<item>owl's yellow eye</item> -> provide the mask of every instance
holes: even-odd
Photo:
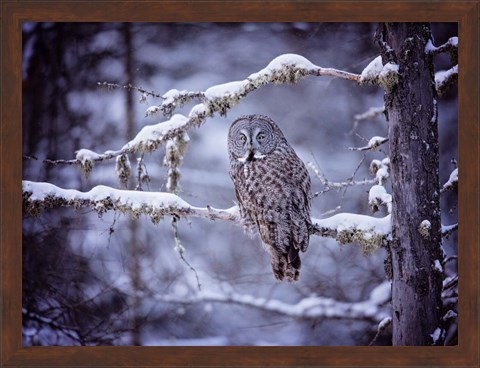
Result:
[[[244,134],[240,134],[240,141],[243,143],[245,143],[247,139],[245,135]]]
[[[265,135],[261,133],[257,135],[256,139],[259,141],[260,141],[264,140],[265,136]]]

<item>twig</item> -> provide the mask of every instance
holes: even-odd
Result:
[[[116,83],[102,82],[97,82],[97,85],[104,87],[105,87],[110,90],[110,89],[117,88],[123,88],[129,90],[136,90],[141,93],[146,95],[149,96],[157,98],[161,98],[163,99],[162,95],[158,94],[153,91],[148,91],[140,87],[137,87],[130,84],[130,83],[126,85],[120,85]]]
[[[178,227],[177,223],[179,218],[177,217],[179,216],[172,216],[172,218],[171,222],[174,235],[175,243],[175,249],[179,255],[181,259],[190,269],[194,274],[196,278],[198,290],[201,291],[201,285],[198,274],[196,270],[186,259],[184,255],[185,251],[185,248],[181,245],[180,240],[178,234]]]

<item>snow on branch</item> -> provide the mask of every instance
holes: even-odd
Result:
[[[385,113],[385,106],[380,106],[382,107],[371,107],[366,111],[363,113],[354,115],[354,120],[357,121],[361,121],[369,119],[372,119],[380,115]]]
[[[71,189],[63,189],[49,183],[40,183],[28,181],[23,181],[23,210],[28,215],[38,215],[42,208],[69,207],[79,208],[84,207],[90,207],[100,215],[110,210],[128,213],[134,218],[138,218],[142,214],[148,216],[153,223],[157,223],[166,215],[187,216],[205,218],[213,220],[217,219],[234,221],[237,217],[238,208],[235,206],[229,209],[221,210],[208,206],[204,208],[194,207],[176,195],[169,193],[120,190],[105,186],[96,186],[88,192],[82,192]]]
[[[361,247],[364,254],[368,254],[388,243],[391,237],[391,215],[380,218],[365,215],[345,213],[340,213],[328,218],[322,219],[311,219],[314,227],[313,234],[319,235],[323,237],[329,237],[333,238],[341,244],[358,242]]]
[[[160,97],[164,100],[160,106],[151,106],[146,111],[146,115],[152,115],[161,111],[167,116],[168,120],[154,125],[146,126],[129,142],[119,150],[109,150],[101,154],[85,149],[80,149],[77,153],[76,158],[72,160],[44,160],[44,162],[55,165],[62,164],[78,164],[86,175],[91,171],[95,163],[109,160],[117,156],[130,153],[155,151],[161,144],[178,136],[194,126],[199,126],[205,122],[207,118],[216,113],[223,115],[249,93],[265,85],[274,84],[295,83],[307,76],[327,76],[340,78],[353,81],[360,82],[361,76],[359,75],[331,68],[323,68],[315,65],[302,56],[294,54],[283,54],[272,60],[266,67],[243,80],[212,86],[203,92],[179,91],[174,88]],[[200,99],[201,103],[196,105],[190,110],[188,117],[180,114],[171,115],[177,106],[181,106],[194,98]],[[136,89],[143,93],[159,97],[159,95],[129,85],[122,87]],[[98,84],[111,88],[120,86],[116,84],[103,82]]]
[[[150,218],[153,223],[158,223],[164,216],[195,217],[216,220],[238,221],[238,206],[227,209],[217,209],[209,206],[203,207],[194,207],[173,193],[120,190],[105,186],[97,186],[86,193],[71,189],[62,189],[52,184],[27,181],[23,181],[23,210],[26,215],[37,216],[43,208],[70,207],[78,208],[87,207],[97,212],[100,216],[111,210],[129,214],[134,218],[138,218],[142,214]],[[390,239],[391,227],[390,214],[382,218],[377,218],[365,215],[342,213],[329,218],[321,219],[312,218],[312,234],[324,237],[332,237],[342,244],[358,242],[365,253],[369,253],[383,245]]]
[[[437,47],[433,45],[433,43],[431,39],[427,42],[425,49],[426,54],[435,55],[441,53],[447,52],[451,54],[457,54],[458,56],[458,37],[452,37],[448,39],[448,41],[441,45]]]
[[[391,289],[390,282],[385,281],[372,290],[368,299],[360,302],[345,302],[339,301],[329,298],[314,296],[305,298],[294,304],[285,303],[279,300],[265,298],[231,292],[227,292],[201,291],[194,295],[188,295],[184,296],[176,295],[156,295],[155,299],[160,302],[167,303],[185,304],[210,303],[221,303],[236,304],[286,316],[297,319],[316,319],[320,318],[339,319],[366,320],[372,321],[377,323],[385,319],[389,314],[387,305],[391,297]]]
[[[458,65],[454,65],[451,69],[439,71],[435,73],[435,85],[437,93],[440,96],[444,95],[450,88],[454,84],[458,81]]]
[[[453,232],[458,230],[458,223],[451,225],[441,225],[441,229],[442,237],[444,237],[448,238]]]
[[[327,76],[340,78],[357,82],[360,80],[360,75],[347,72],[331,68],[323,68],[312,63],[304,57],[296,54],[283,54],[272,60],[264,69],[252,74],[245,79],[240,81],[233,81],[222,84],[212,86],[202,92],[179,91],[175,89],[169,91],[163,96],[164,100],[160,106],[153,106],[147,109],[147,115],[161,110],[167,117],[173,112],[177,105],[181,106],[193,98],[199,99],[204,105],[209,116],[216,112],[225,115],[228,110],[236,104],[249,93],[265,85],[274,84],[296,83],[301,79],[308,76]]]
[[[205,118],[205,116],[195,115],[189,119],[179,113],[168,120],[157,124],[144,126],[137,135],[120,149],[115,151],[109,150],[101,154],[95,152],[88,149],[81,149],[76,152],[76,158],[72,160],[45,160],[45,162],[56,165],[61,164],[78,164],[83,172],[87,177],[97,162],[107,161],[113,158],[131,153],[142,152],[153,152],[164,142],[183,136],[185,131],[194,123]]]
[[[398,77],[399,67],[396,63],[389,62],[384,65],[383,66],[382,57],[378,56],[368,64],[366,68],[362,71],[361,76],[359,82],[362,84],[374,84],[382,86],[387,92],[391,92],[395,86],[398,82]]]
[[[458,167],[451,172],[451,173],[448,180],[442,187],[440,191],[442,193],[446,191],[452,191],[457,189],[458,185]]]
[[[360,147],[350,147],[347,149],[354,151],[374,151],[383,144],[387,142],[388,142],[388,138],[384,137],[377,136],[373,136],[369,141],[366,146]]]

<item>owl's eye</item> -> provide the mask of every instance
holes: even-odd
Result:
[[[258,134],[256,138],[258,142],[259,141],[260,142],[264,140],[265,139],[265,135],[263,133],[259,133],[261,134]]]
[[[245,143],[247,139],[245,135],[244,134],[240,134],[240,141],[243,143]]]

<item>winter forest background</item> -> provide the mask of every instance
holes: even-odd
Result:
[[[55,208],[23,219],[23,345],[362,345],[391,343],[388,328],[378,333],[378,325],[389,313],[389,289],[384,270],[385,251],[381,248],[366,256],[358,245],[340,245],[333,239],[311,236],[309,249],[303,256],[300,280],[294,284],[276,282],[259,238],[250,239],[234,222],[189,218],[178,221],[178,237],[185,250],[182,261],[169,217],[154,225],[147,217],[131,220],[129,216],[107,211],[102,217],[88,209]],[[161,101],[149,95],[145,101],[137,90],[99,86],[98,82],[129,84],[162,94],[171,89],[202,91],[214,85],[243,79],[266,66],[273,58],[286,53],[300,54],[317,65],[359,73],[380,53],[373,39],[376,24],[364,23],[195,23],[23,23],[23,179],[86,191],[99,184],[122,188],[115,174],[115,162],[97,163],[87,179],[75,165],[48,165],[42,159],[73,159],[78,149],[87,148],[99,152],[119,149],[145,126],[167,120],[162,115],[146,116],[145,109]],[[372,136],[387,137],[387,126],[383,113],[361,117],[371,108],[382,108],[384,90],[377,86],[360,86],[349,81],[327,77],[308,77],[295,84],[267,85],[250,94],[224,116],[215,115],[199,128],[189,130],[190,140],[181,169],[181,198],[198,207],[230,208],[234,203],[234,190],[228,174],[227,131],[232,121],[244,114],[264,114],[276,121],[303,161],[312,163],[331,182],[371,180],[370,161],[386,158],[387,145],[376,151],[353,151],[347,148],[365,146]],[[371,184],[340,188],[328,187],[310,170],[314,193],[312,216],[322,218],[340,212],[371,214],[367,196]],[[455,87],[439,99],[440,183],[446,182],[457,161],[457,93]],[[168,167],[163,164],[165,148],[144,156],[145,191],[166,191]],[[441,197],[442,224],[456,224],[456,195],[447,193]],[[457,23],[431,24],[436,46],[457,35]],[[448,257],[457,255],[456,232],[442,242]],[[435,57],[435,71],[451,68],[447,54]],[[127,189],[136,189],[136,155],[130,155],[133,174]],[[310,311],[308,302],[322,300],[323,310]],[[446,274],[456,274],[456,261],[446,263]],[[176,111],[188,115],[192,103]],[[372,216],[386,216],[384,208]]]

